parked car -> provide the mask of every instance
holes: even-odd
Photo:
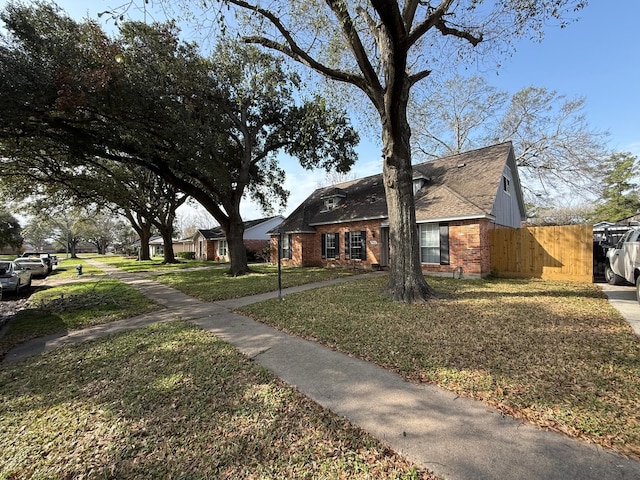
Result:
[[[49,272],[48,266],[43,259],[39,258],[27,257],[19,257],[14,260],[14,263],[18,264],[21,268],[30,270],[33,277],[46,277]]]
[[[30,288],[32,281],[32,271],[12,261],[0,261],[0,283],[4,292],[12,292],[19,293],[21,290]]]
[[[640,228],[632,228],[626,232],[616,245],[608,249],[606,254],[605,277],[608,282],[613,285],[628,283],[636,286],[636,298],[640,304]]]
[[[24,252],[21,257],[24,258],[39,258],[43,260],[47,267],[48,271],[47,273],[51,273],[53,266],[53,262],[51,257],[49,253],[29,252]]]

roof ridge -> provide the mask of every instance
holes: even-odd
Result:
[[[509,140],[503,142],[491,145],[452,154],[439,157],[419,163],[411,165],[414,167],[421,167],[428,164],[439,161],[444,161],[454,159],[455,157],[472,154],[475,154],[484,150],[497,148],[506,145],[510,145],[513,143]]]

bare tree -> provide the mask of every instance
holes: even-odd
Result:
[[[531,200],[538,194],[562,196],[567,189],[590,196],[601,180],[599,164],[609,155],[606,147],[607,133],[592,128],[587,121],[584,111],[585,98],[572,98],[541,87],[525,87],[512,96],[491,86],[481,77],[475,76],[467,78],[458,74],[442,84],[431,88],[420,102],[415,103],[416,117],[413,140],[414,150],[418,156],[430,158],[463,152],[489,144],[511,141],[525,189]]]

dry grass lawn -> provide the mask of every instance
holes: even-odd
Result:
[[[245,307],[240,311],[273,326],[378,364],[415,382],[433,383],[464,396],[479,399],[509,414],[545,428],[557,430],[640,458],[640,341],[595,285],[529,280],[461,280],[430,278],[430,282],[442,296],[422,307],[391,303],[381,293],[387,277],[380,277],[288,296],[283,303],[275,300]]]
[[[195,479],[237,478],[250,479],[303,478],[352,479],[434,479],[344,419],[330,413],[280,381],[213,335],[186,323],[174,322],[111,336],[76,346],[65,347],[16,365],[0,366],[0,479],[42,478]]]

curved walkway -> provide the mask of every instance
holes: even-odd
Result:
[[[150,323],[180,318],[191,321],[230,343],[281,378],[323,406],[347,418],[417,464],[449,479],[472,480],[510,480],[573,479],[577,480],[640,479],[640,463],[558,433],[539,430],[532,426],[502,415],[496,410],[479,402],[463,398],[433,386],[408,383],[396,375],[374,365],[337,352],[315,343],[291,336],[241,315],[231,312],[230,308],[276,297],[276,292],[242,299],[211,303],[201,302],[182,293],[136,274],[130,274],[99,264],[108,273],[122,279],[167,308],[163,311],[77,332],[63,337],[39,339],[14,350],[7,355],[4,362],[13,362],[34,354],[52,349],[63,343],[76,342],[127,328],[135,328]],[[284,294],[347,280],[341,279],[283,290]]]

